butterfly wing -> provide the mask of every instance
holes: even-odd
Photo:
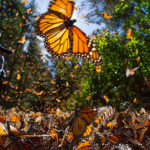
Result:
[[[64,20],[61,18],[55,13],[46,13],[46,14],[42,16],[39,20],[36,25],[36,33],[40,36],[45,38],[44,44],[46,48],[47,51],[54,56],[61,55],[62,55],[67,52],[70,48],[69,30],[66,28],[65,27]]]
[[[93,130],[93,125],[91,124],[87,126],[85,132],[83,133],[83,137],[87,137],[87,136],[91,135],[91,134]]]
[[[92,124],[92,122],[95,118],[97,114],[97,110],[94,110],[90,108],[84,108],[86,109],[81,109],[79,112],[80,115],[78,116],[82,117],[82,119],[86,121],[86,122],[88,126],[91,122]]]
[[[79,117],[76,117],[74,120],[73,124],[72,125],[72,131],[74,136],[77,137],[81,136],[84,132],[85,132],[86,128],[87,125],[85,121]]]
[[[71,47],[70,31],[65,26],[65,20],[70,18],[73,12],[74,2],[73,0],[55,0],[51,2],[49,6],[49,11],[40,17],[40,18],[37,22],[35,27],[36,33],[40,36],[45,38],[44,44],[48,52],[53,56],[66,56],[69,51]]]
[[[80,58],[81,57],[84,59],[89,60],[96,64],[96,65],[100,65],[101,63],[101,58],[98,51],[94,45],[93,42],[89,41],[85,34],[78,28],[76,26],[70,25],[69,26],[71,27],[66,27],[65,22],[67,20],[69,21],[72,15],[74,6],[74,0],[53,0],[50,4],[48,13],[47,13],[40,17],[36,24],[36,33],[40,36],[45,38],[45,42],[44,43],[47,50],[53,56],[62,56],[66,57],[70,51],[72,49],[71,54],[75,55],[75,56]]]
[[[77,146],[76,150],[91,150],[91,146],[90,141],[86,141],[81,143]]]
[[[75,0],[54,0],[50,3],[49,7],[49,11],[54,11],[58,13],[59,15],[60,13],[63,14],[66,18],[70,19],[72,15],[74,8],[74,6]]]
[[[76,56],[80,58],[80,57],[84,59],[88,60],[98,65],[101,64],[101,58],[99,53],[95,46],[95,45],[92,41],[88,39],[86,35],[77,27],[76,26],[72,26],[71,31],[72,35],[71,35],[72,37],[71,38],[73,42],[72,53]]]
[[[139,68],[139,67],[135,67],[137,68],[134,68],[129,71],[134,72]]]
[[[89,124],[91,124],[97,114],[97,111],[95,111],[90,108],[84,108],[86,109],[77,110],[75,111],[74,116],[74,120],[72,126],[72,131],[74,136],[76,137],[80,136],[84,134],[86,136],[90,135],[90,134],[92,131],[92,126],[90,126],[88,127]]]

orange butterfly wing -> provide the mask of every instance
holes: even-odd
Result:
[[[74,1],[72,0],[55,0],[51,2],[49,6],[49,11],[40,17],[40,18],[37,22],[35,27],[36,33],[40,36],[45,38],[44,44],[48,52],[54,56],[60,56],[65,54],[68,53],[69,49],[71,48],[70,33],[69,28],[68,30],[65,26],[65,20],[70,18],[72,16],[74,5]]]
[[[54,56],[64,54],[62,53],[67,53],[67,52],[70,48],[71,47],[70,42],[69,35],[69,31],[66,27],[65,29],[64,20],[60,18],[59,17],[56,13],[45,13],[38,21],[36,25],[36,33],[40,36],[45,38],[44,44],[48,52]]]
[[[76,137],[80,136],[84,134],[84,136],[87,136],[91,134],[92,130],[92,126],[87,126],[92,123],[92,122],[96,116],[97,115],[97,111],[95,111],[89,108],[86,108],[81,110],[76,110],[74,114],[74,117],[73,122],[71,128],[72,126],[72,131],[74,136]]]
[[[90,145],[91,147],[90,141],[86,141],[81,143],[77,146],[76,150],[91,150]]]
[[[74,6],[75,0],[54,0],[50,3],[49,7],[49,11],[57,11],[55,12],[63,14],[66,18],[70,19],[72,15],[74,8]]]
[[[98,51],[93,43],[94,42],[89,41],[85,34],[78,28],[75,26],[73,26],[73,22],[70,19],[72,15],[74,7],[74,0],[54,0],[50,3],[49,7],[48,12],[41,16],[39,20],[37,21],[35,29],[37,34],[40,36],[45,38],[44,44],[48,52],[53,56],[61,56],[65,57],[70,56],[67,54],[72,54],[79,58],[81,57],[84,59],[89,60],[98,65],[100,65],[101,61],[101,59]]]
[[[86,122],[88,126],[94,119],[97,114],[97,111],[90,108],[84,108],[86,109],[81,109],[79,112],[80,115]]]
[[[72,34],[73,47],[72,48],[72,53],[76,56],[80,58],[81,57],[87,60],[89,60],[94,63],[98,65],[101,64],[101,58],[98,51],[95,46],[95,44],[86,37],[85,33],[83,33],[80,29],[75,26],[72,26],[71,30]]]

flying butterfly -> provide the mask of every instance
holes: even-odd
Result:
[[[139,69],[139,66],[132,69],[129,69],[128,64],[128,59],[126,57],[125,61],[126,73],[126,77],[133,76],[134,75],[136,70]]]
[[[53,0],[52,2],[51,0],[48,10],[48,12],[42,15],[36,23],[35,28],[35,30],[37,34],[45,39],[44,44],[46,49],[52,56],[57,57],[68,57],[73,55],[79,58],[82,58],[90,61],[97,65],[101,65],[101,58],[96,46],[93,41],[89,40],[89,38],[77,27],[73,25],[76,21],[75,19],[71,20],[72,15],[74,10],[75,0]]]

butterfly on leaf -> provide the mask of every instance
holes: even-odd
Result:
[[[92,124],[97,114],[97,110],[93,110],[92,108],[85,108],[80,110],[76,109],[75,111],[72,115],[69,122],[70,127],[73,134],[73,136],[78,137],[79,137],[83,135],[88,136],[90,135],[92,131],[92,127],[91,122]]]
[[[48,12],[42,15],[36,23],[35,30],[37,34],[45,39],[44,43],[47,50],[52,56],[57,57],[68,57],[73,55],[79,58],[84,58],[82,59],[88,60],[96,64],[96,65],[100,65],[101,63],[101,58],[96,46],[93,41],[89,40],[89,38],[77,27],[73,25],[76,21],[75,19],[71,20],[72,15],[74,10],[75,0],[53,0],[50,4],[48,10]]]

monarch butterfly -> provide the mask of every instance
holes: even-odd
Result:
[[[129,69],[128,64],[128,59],[125,59],[126,73],[126,77],[128,77],[134,75],[136,70],[139,69],[139,66],[132,69]]]
[[[91,146],[90,141],[85,141],[81,143],[77,146],[76,150],[90,150],[91,148]]]
[[[92,131],[92,126],[89,126],[95,118],[97,114],[97,111],[90,108],[83,108],[85,109],[78,110],[76,109],[71,118],[70,122],[69,122],[71,130],[74,136],[77,137],[84,135],[90,135]],[[86,132],[88,133],[85,133]]]
[[[77,27],[73,25],[76,21],[75,19],[71,20],[71,19],[73,12],[75,1],[76,0],[52,0],[54,1],[50,2],[49,8],[47,13],[43,14],[36,23],[35,28],[36,33],[40,36],[44,38],[45,38],[44,44],[47,51],[53,56],[58,57],[62,56],[63,57],[68,57],[71,55],[73,55],[77,57],[82,58],[86,60],[89,60],[97,65],[101,65],[101,58],[98,51],[95,46],[94,42],[88,39],[86,35]]]

